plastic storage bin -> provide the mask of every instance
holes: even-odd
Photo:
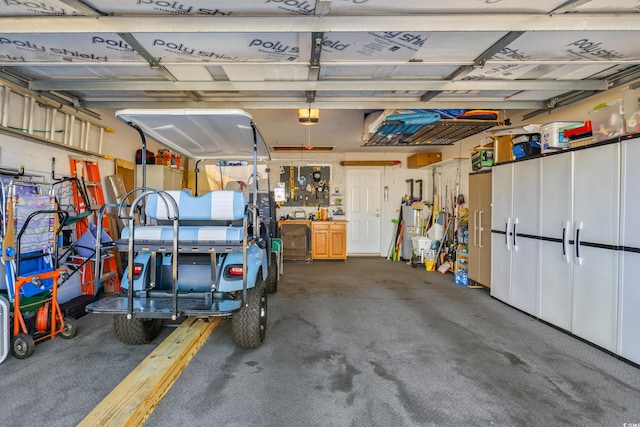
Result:
[[[625,128],[625,123],[623,119],[623,105],[622,100],[616,100],[597,105],[594,109],[589,112],[592,123],[593,142],[597,142],[604,141],[618,138],[626,133]]]
[[[541,144],[542,152],[554,151],[569,148],[569,141],[567,137],[566,139],[563,131],[574,128],[584,126],[584,122],[580,121],[556,121],[547,123],[541,126]]]
[[[627,89],[624,93],[624,107],[625,129],[627,134],[631,134],[640,133],[640,88],[636,89]]]

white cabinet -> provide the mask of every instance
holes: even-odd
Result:
[[[511,217],[512,209],[512,196],[513,168],[511,164],[492,167],[492,197],[491,226],[492,230],[491,239],[491,295],[504,302],[509,303],[510,298],[511,266],[512,251],[511,246],[512,239],[511,235],[512,231]]]
[[[573,152],[574,158],[574,216],[573,220],[574,258],[574,274],[572,328],[573,333],[611,351],[616,350],[617,315],[619,219],[620,215],[620,144],[616,143]]]
[[[182,189],[182,171],[178,169],[163,165],[146,165],[146,186],[153,189],[170,190],[178,190]],[[138,165],[136,167],[136,187],[142,187],[142,167]]]
[[[626,358],[636,363],[640,363],[640,335],[638,327],[640,323],[640,254],[640,233],[638,229],[638,215],[640,211],[640,171],[637,165],[640,158],[640,140],[632,140],[622,143],[622,172],[621,239],[621,263],[620,286],[618,304],[618,321],[619,327],[618,334],[617,353]]]
[[[538,299],[540,256],[539,223],[540,177],[540,170],[541,158],[526,161],[519,164],[514,163],[513,182],[512,242],[512,264],[510,304],[530,314],[538,316]]]
[[[566,330],[570,331],[572,327],[573,283],[573,254],[572,237],[573,201],[572,195],[573,189],[573,155],[560,154],[544,157],[542,161],[540,214],[541,218],[541,257],[539,318]]]
[[[638,311],[640,291],[630,281],[625,290],[632,303],[618,295],[619,283],[620,257],[620,158],[621,143],[615,143],[554,154],[535,159],[494,166],[492,232],[492,296],[570,332],[607,350],[622,352],[623,347],[631,354],[640,353],[637,336],[632,327],[640,321]],[[640,173],[634,172],[633,166],[640,158],[640,149],[634,147],[639,153],[626,156],[628,164],[626,182],[640,182]],[[624,196],[627,199],[640,200],[640,190],[628,185],[628,191],[637,193]],[[628,206],[628,216],[637,215],[640,203]],[[640,273],[629,268],[628,279]],[[628,325],[625,331],[618,331],[618,323]],[[633,252],[625,257],[630,260],[637,253]],[[640,248],[640,237],[633,244]],[[619,314],[618,307],[628,312]],[[619,341],[628,344],[620,346]]]
[[[494,166],[492,195],[493,199],[492,216],[492,278],[491,295],[532,315],[538,315],[539,260],[540,254],[539,225],[540,171],[540,158],[516,163]]]

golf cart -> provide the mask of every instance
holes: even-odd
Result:
[[[147,188],[144,177],[142,186],[131,191],[123,200],[134,200],[129,204],[122,203],[116,206],[119,218],[127,224],[116,243],[119,251],[127,253],[127,264],[121,283],[121,295],[104,297],[87,306],[87,312],[113,314],[116,336],[124,343],[139,344],[150,342],[158,335],[164,320],[192,316],[205,319],[220,316],[231,316],[234,343],[243,348],[255,348],[262,344],[266,333],[267,293],[276,291],[278,266],[271,248],[271,231],[252,202],[258,199],[258,180],[254,179],[253,188],[217,189],[199,195],[197,189],[194,196],[190,190],[169,191]],[[136,129],[142,138],[143,178],[146,158],[146,137],[150,137],[171,150],[193,159],[213,161],[216,168],[252,164],[254,178],[258,177],[257,162],[269,160],[268,150],[250,115],[240,110],[144,110],[118,110],[116,117]]]

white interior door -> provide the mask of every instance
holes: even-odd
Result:
[[[380,254],[380,212],[381,174],[380,169],[359,169],[348,168],[346,172],[346,181],[347,185],[346,198],[347,205],[346,218],[348,222],[347,229],[347,254]]]

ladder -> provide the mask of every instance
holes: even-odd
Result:
[[[70,157],[70,167],[72,177],[77,178],[77,186],[73,186],[73,199],[79,213],[91,210],[94,224],[98,223],[98,210],[106,203],[103,191],[98,162],[93,160]],[[117,265],[115,249],[110,249],[106,255],[96,254],[95,265],[91,263],[84,263],[82,274],[82,288],[84,293],[88,295],[96,295],[98,291],[94,286],[96,270],[101,270],[100,283],[107,292],[119,292],[121,288]],[[76,221],[76,234],[78,238],[89,230],[89,220]],[[103,215],[102,220],[102,229],[112,236],[108,215]],[[88,200],[89,206],[85,205]],[[82,195],[83,190],[86,197]]]

